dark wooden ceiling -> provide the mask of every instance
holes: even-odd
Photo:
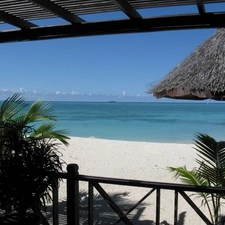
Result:
[[[53,0],[0,0],[0,43],[8,42],[21,41],[39,40],[68,37],[73,37],[97,35],[132,33],[170,30],[187,29],[212,28],[225,27],[225,4],[221,7],[219,11],[206,10],[207,6],[215,6],[225,2],[225,0],[142,0]],[[176,14],[162,14],[158,16],[153,15],[151,9],[157,10],[169,7],[166,11],[173,11],[181,6],[185,7],[191,5],[196,8],[196,12],[182,13],[182,10]],[[105,19],[109,14],[109,19],[98,20],[94,19],[96,15]],[[145,14],[149,8],[149,14]],[[110,18],[113,13],[114,17]],[[53,21],[58,23],[52,24]]]

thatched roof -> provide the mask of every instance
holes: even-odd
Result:
[[[209,38],[199,46],[183,61],[179,64],[170,72],[167,75],[163,80],[148,91],[148,93],[153,93],[154,96],[158,98],[165,97],[171,98],[192,99],[206,99],[210,98],[220,100],[225,98],[225,28],[220,28]]]

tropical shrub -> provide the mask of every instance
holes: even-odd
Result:
[[[11,97],[7,98],[0,107],[0,127],[4,126],[4,123],[12,121],[18,125],[17,129],[21,129],[21,132],[26,130],[26,136],[39,137],[53,139],[57,140],[61,142],[66,145],[68,145],[68,141],[69,137],[65,135],[68,134],[68,130],[63,129],[59,130],[56,130],[56,118],[53,112],[53,107],[49,102],[43,101],[38,101],[40,100],[35,101],[31,104],[24,99],[20,94],[16,93]],[[34,128],[32,129],[25,129],[29,126]]]
[[[225,148],[224,142],[218,142],[213,138],[206,134],[198,133],[196,136],[194,149],[197,151],[197,156],[196,160],[198,167],[191,170],[187,170],[186,166],[176,168],[172,167],[167,168],[174,174],[174,179],[180,178],[181,181],[187,184],[194,185],[202,186],[225,187]],[[214,223],[218,221],[221,211],[222,199],[224,199],[224,195],[213,193],[215,194],[205,193],[197,193],[198,197],[202,198],[201,204],[206,206],[210,214],[211,222]]]
[[[3,102],[0,108],[0,206],[5,212],[6,217],[12,213],[17,212],[19,219],[23,220],[30,209],[36,214],[40,214],[41,210],[45,208],[47,202],[51,200],[51,192],[53,188],[57,188],[57,183],[55,179],[55,173],[62,172],[63,164],[59,150],[59,141],[67,146],[69,137],[66,136],[67,130],[56,130],[56,119],[53,115],[51,106],[48,102],[34,101],[31,105],[24,100],[18,93]],[[39,124],[35,125],[36,121]]]

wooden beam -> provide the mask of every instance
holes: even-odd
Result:
[[[25,20],[21,19],[18,17],[12,15],[6,12],[0,10],[0,19],[6,23],[7,23],[20,28],[23,29],[25,29],[33,27],[37,27],[38,26]]]
[[[28,29],[27,30],[7,31],[0,32],[0,43],[16,41],[21,41],[42,40],[58,38],[72,37],[91,36],[98,35],[121,34],[149,32],[159,31],[178,30],[208,28],[214,28],[225,27],[225,13],[219,13],[215,14],[207,14],[201,15],[197,14],[193,15],[182,15],[163,17],[158,17],[150,18],[139,20],[119,20],[113,21],[91,22],[82,23],[74,25],[61,25],[45,27],[40,27]]]
[[[141,19],[142,17],[129,3],[125,0],[113,0],[111,1],[115,3],[113,4],[116,4],[119,8],[121,10],[131,19]]]
[[[77,23],[86,22],[83,19],[71,13],[58,5],[53,2],[52,2],[49,0],[29,0],[36,4],[43,8],[44,8],[67,21],[68,21],[73,24]]]
[[[204,0],[196,0],[196,2],[198,9],[199,13],[202,14],[207,13],[205,11],[205,7],[203,1]]]

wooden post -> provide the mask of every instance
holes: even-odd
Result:
[[[69,164],[67,167],[68,176],[67,181],[67,225],[79,225],[79,181],[77,178],[78,174],[79,176],[78,170],[79,168],[77,164]]]
[[[93,198],[94,198],[93,186],[89,181],[88,188],[89,186],[88,191],[88,223],[89,225],[93,225],[94,223],[93,213],[94,211],[94,202]]]
[[[160,194],[161,196],[160,188],[157,188],[156,197],[156,225],[159,225],[160,223],[160,197],[161,199]]]
[[[53,187],[53,225],[58,225],[59,223],[59,218],[58,203],[59,205],[58,198],[58,178],[55,178],[55,185]]]
[[[177,225],[178,221],[177,222],[178,214],[178,192],[179,191],[175,190],[174,205],[174,225]]]

